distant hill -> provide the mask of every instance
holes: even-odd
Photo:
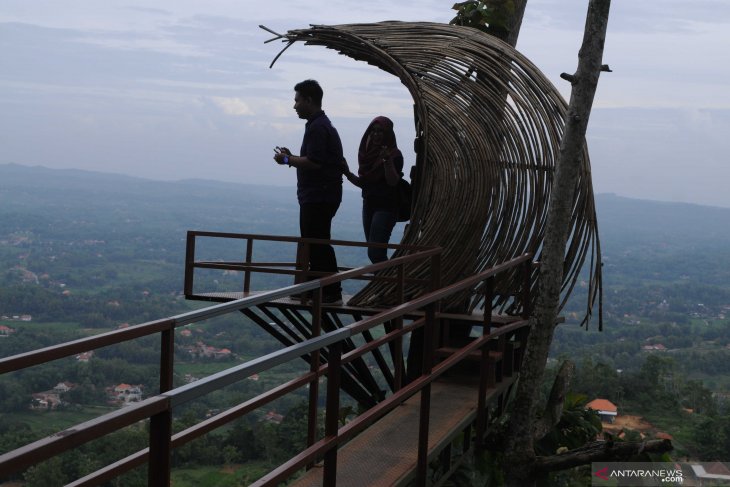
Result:
[[[206,180],[185,180],[174,182],[155,181],[121,175],[77,170],[63,170],[5,164],[0,166],[0,197],[3,202],[0,215],[18,211],[30,214],[51,208],[72,211],[109,211],[111,216],[125,214],[177,220],[189,228],[249,232],[270,232],[296,234],[298,213],[294,187],[249,185]],[[599,194],[596,198],[600,234],[605,250],[612,251],[614,246],[651,245],[667,245],[673,247],[711,248],[730,244],[730,208],[723,208],[625,198],[610,194]],[[335,231],[347,238],[360,238],[360,197],[355,191],[345,191],[345,198],[335,221]]]
[[[298,234],[298,210],[295,188],[238,184],[205,180],[187,180],[172,182],[157,181],[107,173],[5,164],[0,166],[0,223],[11,217],[36,218],[42,221],[51,217],[72,222],[84,221],[90,217],[118,221],[123,228],[125,222],[177,232],[181,238],[186,230],[201,230],[293,235]],[[343,206],[336,219],[337,238],[360,239],[359,195],[348,190]]]
[[[626,245],[650,242],[656,245],[665,245],[685,247],[694,245],[730,247],[730,208],[714,207],[683,203],[661,202],[620,197],[613,194],[598,194],[596,199],[600,236],[605,243]]]
[[[232,225],[243,220],[242,215],[267,213],[272,219],[279,218],[291,220],[294,200],[291,193],[272,188],[249,185],[236,185],[219,182],[199,181],[161,182],[119,175],[77,170],[61,170],[15,165],[0,165],[0,195],[4,200],[3,212],[15,211],[32,212],[45,208],[64,209],[68,212],[108,212],[108,217],[126,217],[146,216],[150,218],[176,219],[194,227],[201,225],[225,226],[227,230],[233,230]]]

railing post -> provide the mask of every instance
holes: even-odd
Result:
[[[172,418],[172,412],[169,407],[164,411],[150,418],[150,451],[148,467],[148,486],[170,486],[171,456]],[[160,394],[173,389],[174,340],[175,323],[172,321],[169,328],[161,332],[160,377]]]
[[[418,449],[416,480],[416,486],[425,486],[426,484],[428,469],[428,443],[430,419],[431,387],[430,382],[421,389],[419,420]],[[434,335],[436,328],[436,303],[430,303],[426,309],[423,342],[423,352],[422,375],[430,375],[432,371],[435,345]]]
[[[441,254],[436,254],[431,257],[431,287],[430,291],[435,291],[440,287],[441,267],[440,269],[441,258]]]
[[[394,386],[393,388],[395,393],[402,387],[404,367],[403,360],[403,340],[402,335],[395,339],[393,346],[394,348]],[[397,268],[397,280],[398,284],[397,291],[397,301],[400,305],[405,301],[404,287],[404,267],[401,263]],[[403,329],[403,320],[402,316],[400,316],[394,320],[395,329],[399,331]]]
[[[308,420],[307,441],[308,446],[313,445],[317,439],[317,427],[318,419],[317,414],[318,410],[319,388],[319,377],[315,375],[309,386]],[[322,299],[322,286],[313,291],[312,312],[312,337],[318,337],[321,333],[321,327],[322,309],[321,305]],[[319,369],[321,362],[320,351],[316,350],[311,353],[310,366],[310,372],[316,373]]]
[[[435,354],[435,348],[437,343],[436,338],[442,335],[441,319],[436,320],[435,317],[441,310],[441,302],[440,300],[433,303],[433,307],[434,317],[432,334],[432,351],[431,364],[428,369],[430,374],[430,369],[433,365],[433,358]],[[437,291],[441,286],[441,254],[436,254],[431,258],[432,268],[431,282],[430,285],[431,287],[430,291]]]
[[[174,335],[175,323],[171,322],[170,328],[161,332],[160,376],[159,387],[161,393],[169,391],[173,388],[174,347]]]
[[[532,265],[532,259],[528,259],[522,266],[522,295],[521,297],[523,302],[522,311],[523,309],[522,316],[525,319],[529,319],[531,312],[531,279],[533,263]]]
[[[248,267],[244,272],[244,284],[243,289],[244,295],[248,295],[250,288],[251,272]],[[252,237],[247,239],[246,255],[245,264],[250,265],[252,262],[252,253],[253,241]]]
[[[428,467],[428,442],[430,419],[431,387],[430,382],[421,389],[420,403],[418,449],[416,480],[416,486],[426,486]],[[439,309],[439,302],[434,302],[426,306],[423,342],[422,375],[431,375],[435,353],[436,336],[438,329],[436,315]],[[440,254],[431,256],[431,270],[430,291],[436,291],[440,286]]]
[[[538,264],[532,262],[532,259],[528,259],[523,265],[522,270],[522,299],[523,303],[522,310],[522,319],[529,320],[532,312],[531,293],[531,277],[533,268]],[[519,346],[512,359],[512,366],[513,372],[520,372],[524,352],[526,348],[530,330],[530,327],[522,327],[516,334],[516,338],[519,342]]]
[[[484,291],[484,303],[483,326],[483,336],[489,335],[491,333],[492,313],[492,304],[494,299],[495,277],[491,276],[485,280]]]
[[[465,427],[463,434],[462,455],[466,455],[471,447],[471,441],[472,441],[471,437],[472,425],[470,424]]]
[[[430,383],[421,389],[419,425],[418,448],[417,468],[416,477],[416,485],[420,487],[426,485],[428,469],[428,449],[429,423],[431,392],[431,385]]]
[[[404,302],[405,298],[405,275],[404,264],[399,264],[397,267],[397,291],[396,291],[397,301],[400,305]]]
[[[188,231],[186,238],[186,253],[185,266],[184,289],[185,296],[189,296],[193,294],[195,249],[195,233],[192,231]]]
[[[486,396],[488,385],[488,375],[494,372],[490,369],[488,343],[486,340],[480,349],[480,371],[478,393],[477,415],[476,420],[476,447],[479,452],[481,450],[488,420],[486,404]],[[485,280],[484,293],[484,303],[483,326],[482,337],[488,336],[491,332],[492,305],[494,294],[495,277],[491,276]]]
[[[309,280],[309,258],[311,250],[309,242],[303,242],[299,241],[297,245],[296,271],[302,271],[295,274],[295,278],[294,283],[297,284]]]
[[[327,387],[326,412],[325,421],[325,437],[329,439],[338,436],[340,403],[339,398],[340,393],[342,342],[336,342],[330,347],[328,358]],[[323,487],[336,487],[337,483],[337,461],[338,445],[334,445],[324,456]]]
[[[170,487],[171,457],[172,417],[172,412],[168,403],[167,409],[164,411],[155,415],[150,418],[150,432],[148,470],[148,487]]]

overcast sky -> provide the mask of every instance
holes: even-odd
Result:
[[[269,65],[282,46],[279,42],[263,43],[272,36],[257,27],[261,23],[278,32],[315,25],[393,20],[449,22],[454,0],[372,0],[365,2],[350,0],[261,2],[250,0],[156,0],[150,3],[133,0],[1,0],[0,5],[0,162],[105,171],[162,180],[199,178],[260,184],[294,185],[294,171],[272,163],[273,145],[299,148],[304,125],[293,112],[293,84],[305,78],[319,79],[325,91],[324,108],[341,133],[347,158],[354,163],[359,137],[376,114],[392,117],[408,162],[412,163],[412,101],[406,89],[394,77],[320,47],[293,45],[270,70]],[[613,0],[604,58],[614,72],[601,75],[588,135],[596,193],[610,192],[629,197],[730,207],[730,169],[726,163],[730,149],[730,55],[730,3],[726,0]],[[560,72],[575,72],[588,0],[529,0],[518,46],[568,98],[570,85],[559,78]]]

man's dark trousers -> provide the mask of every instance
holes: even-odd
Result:
[[[300,237],[307,238],[331,239],[331,222],[337,211],[340,203],[300,203]],[[310,270],[331,273],[338,272],[336,257],[334,250],[331,245],[311,245],[310,250]],[[341,293],[341,286],[337,283],[324,287],[323,292],[326,296]]]

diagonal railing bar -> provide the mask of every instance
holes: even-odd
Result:
[[[182,326],[188,324],[213,318],[246,308],[263,304],[273,300],[290,296],[297,293],[308,291],[316,289],[320,286],[319,281],[309,281],[303,283],[289,286],[275,290],[262,292],[258,294],[211,306],[201,309],[181,314],[173,317],[178,326]]]

